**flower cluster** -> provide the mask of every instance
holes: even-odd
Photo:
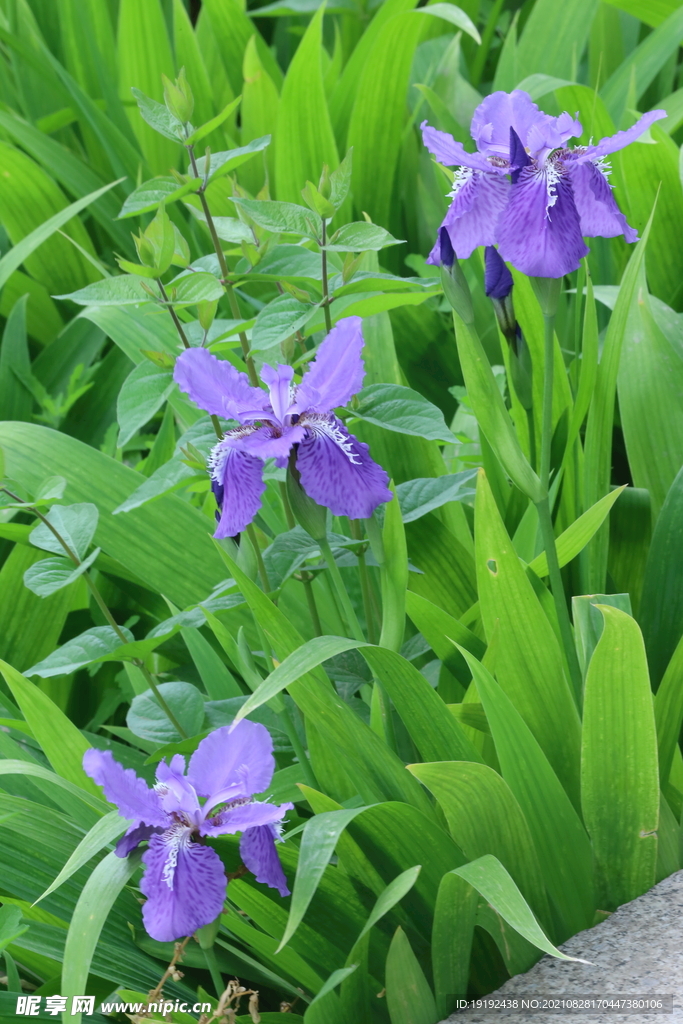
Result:
[[[491,94],[475,109],[470,130],[478,151],[471,153],[449,135],[422,123],[423,143],[441,164],[456,167],[450,206],[443,223],[458,258],[467,258],[477,246],[497,245],[501,257],[529,276],[560,277],[578,268],[581,258],[589,252],[583,237],[623,235],[627,242],[637,241],[637,232],[627,223],[612,194],[606,157],[632,143],[667,112],[655,109],[641,117],[633,127],[588,146],[567,147],[568,140],[582,135],[581,123],[566,112],[555,118],[540,111],[527,93],[516,89],[512,93],[498,92]],[[441,263],[441,244],[438,240],[427,262]]]
[[[164,942],[181,938],[214,921],[220,915],[228,888],[223,862],[205,840],[223,835],[241,833],[240,854],[245,866],[262,882],[288,895],[286,880],[275,848],[280,823],[292,803],[280,805],[253,801],[253,794],[264,792],[270,784],[275,766],[272,739],[264,726],[244,719],[233,727],[221,727],[202,740],[190,759],[187,775],[184,756],[176,754],[169,763],[159,762],[155,785],[152,789],[130,769],[124,769],[107,750],[89,749],[82,760],[86,773],[103,789],[106,797],[131,824],[117,845],[117,855],[126,856],[146,839],[150,842],[141,859],[146,867],[139,889],[147,899],[143,908],[143,922],[151,938]]]
[[[292,386],[294,371],[290,365],[264,366],[260,375],[269,392],[249,385],[246,375],[202,348],[187,349],[177,359],[174,376],[181,390],[188,394],[197,405],[209,413],[237,420],[240,426],[227,432],[214,449],[210,461],[213,490],[221,513],[215,537],[231,537],[244,530],[258,512],[265,487],[262,476],[264,459],[274,458],[277,467],[285,468],[293,451],[302,488],[315,502],[351,519],[368,518],[379,504],[391,499],[386,472],[368,455],[368,446],[350,434],[332,410],[345,404],[361,389],[365,366],[360,355],[364,344],[359,316],[341,319],[320,346],[315,359],[298,386]]]

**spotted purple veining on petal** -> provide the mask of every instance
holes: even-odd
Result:
[[[603,159],[634,141],[667,112],[660,110],[643,115],[631,128],[601,140],[595,145],[567,147],[569,140],[580,136],[583,130],[579,119],[566,112],[556,117],[543,113],[525,92],[517,89],[510,93],[496,92],[485,98],[474,113],[470,130],[478,152],[469,154],[453,137],[422,123],[423,143],[439,162],[456,168],[452,201],[441,227],[446,229],[457,257],[466,259],[476,247],[497,245],[501,256],[523,272],[533,276],[560,277],[574,270],[587,250],[582,237],[623,235],[627,242],[637,241],[637,235],[617,206],[608,181],[609,168]],[[440,243],[438,239],[427,262],[440,264]]]
[[[126,856],[143,841],[150,842],[142,858],[145,870],[140,887],[147,900],[143,908],[143,919],[149,935],[159,941],[174,941],[217,919],[225,899],[227,880],[219,854],[205,844],[205,837],[266,829],[276,861],[275,842],[281,821],[292,804],[275,805],[265,801],[254,801],[254,794],[263,793],[270,785],[275,765],[272,740],[265,726],[244,719],[232,727],[222,727],[203,739],[191,757],[187,775],[183,755],[175,755],[169,763],[159,762],[156,785],[152,790],[130,770],[123,769],[108,751],[88,750],[83,757],[84,769],[104,790],[107,797],[132,824],[117,845],[117,855]],[[272,885],[282,891],[285,876],[271,867]]]
[[[299,445],[296,464],[302,487],[317,504],[328,507],[334,515],[345,515],[352,519],[368,518],[380,503],[391,500],[392,494],[388,487],[389,479],[387,474],[368,454],[368,446],[350,434],[339,419],[322,417],[316,422],[312,420],[309,436]]]

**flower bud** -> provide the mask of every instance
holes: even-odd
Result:
[[[327,509],[319,505],[305,492],[300,483],[300,475],[296,467],[296,445],[290,454],[286,482],[287,492],[292,512],[299,525],[316,541],[324,541],[327,537]]]
[[[204,950],[212,948],[219,931],[221,920],[221,914],[211,923],[201,927],[194,933],[199,943],[200,947]]]
[[[445,296],[452,307],[466,324],[472,324],[474,320],[472,301],[469,287],[456,257],[447,229],[442,226],[439,233],[441,272],[441,281]]]
[[[509,344],[514,344],[517,328],[512,297],[513,279],[509,270],[494,246],[487,246],[485,252],[485,293],[492,301],[500,329]]]
[[[164,91],[164,99],[166,106],[170,113],[183,123],[189,122],[194,109],[194,102],[193,95],[185,74],[186,69],[182,68],[174,85],[166,76],[162,75]]]

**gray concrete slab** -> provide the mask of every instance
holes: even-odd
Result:
[[[673,1012],[655,1013],[640,1008],[634,1013],[570,1010],[548,1013],[518,1009],[487,1011],[466,1009],[454,1014],[441,1024],[556,1024],[570,1020],[577,1024],[683,1024],[683,870],[667,878],[641,897],[619,908],[606,920],[595,927],[577,934],[560,947],[566,954],[592,962],[590,966],[545,956],[528,972],[511,979],[489,998],[519,999],[524,996],[557,1000],[563,997],[600,996],[633,996],[650,997],[673,995]]]

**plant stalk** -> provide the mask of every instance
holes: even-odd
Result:
[[[540,479],[546,495],[536,506],[548,565],[548,572],[561,635],[571,679],[577,699],[581,697],[582,677],[575,646],[558,558],[548,493],[549,488],[552,433],[552,410],[554,367],[554,315],[544,314],[544,377],[540,469]]]
[[[225,990],[225,986],[219,970],[217,959],[213,947],[204,948],[204,954],[209,972],[210,972],[216,995],[219,999]]]
[[[348,627],[355,640],[365,642],[364,636],[348,594],[328,541],[327,539],[318,542],[321,552],[327,563],[328,569]]]
[[[160,289],[163,298],[177,331],[184,347],[188,349],[191,347],[188,340],[181,323],[173,307],[170,303],[168,295],[163,284],[160,279],[157,279],[157,283]]]
[[[327,240],[327,228],[324,216],[322,219],[322,244],[321,248],[322,260],[322,277],[323,307],[327,334],[332,330],[332,323],[329,302],[328,270],[327,261],[327,252],[326,248]]]
[[[205,194],[206,185],[202,185],[196,193],[199,197],[206,222],[218,261],[233,317],[241,321],[242,317],[233,287],[229,280],[229,270],[216,229]],[[258,387],[259,383],[253,360],[249,354],[249,344],[244,331],[238,333],[244,359],[252,386]],[[193,146],[186,146],[194,176],[199,177]]]

